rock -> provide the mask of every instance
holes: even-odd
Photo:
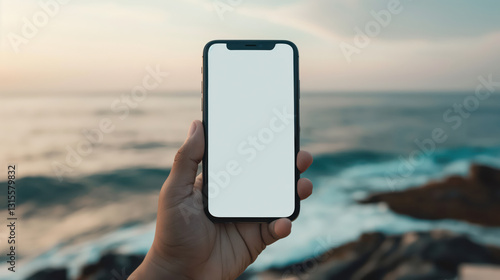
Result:
[[[469,177],[453,176],[439,182],[431,182],[420,187],[397,192],[391,192],[375,194],[359,202],[362,203],[383,203],[387,204],[389,208],[395,212],[416,218],[433,220],[438,219],[452,219],[463,220],[472,223],[488,226],[500,226],[500,205],[500,170],[482,165],[471,165]]]
[[[470,169],[470,175],[471,179],[475,180],[482,183],[484,185],[482,186],[490,187],[493,189],[500,189],[500,170],[486,166],[478,165],[472,165]]]
[[[500,267],[497,267],[485,265],[461,265],[460,268],[460,280],[483,280],[500,279]]]
[[[83,267],[80,274],[76,280],[125,280],[142,262],[145,256],[143,255],[126,255],[111,253],[109,253],[102,256],[97,263],[87,265]],[[26,279],[28,280],[63,280],[70,279],[68,276],[68,270],[65,268],[50,268],[37,272]]]
[[[67,269],[63,268],[50,268],[39,271],[27,278],[25,279],[28,280],[64,280],[69,279],[67,275]]]
[[[464,236],[441,231],[432,232],[414,232],[396,236],[389,236],[379,233],[370,233],[362,235],[358,240],[328,251],[319,256],[303,262],[280,268],[275,268],[263,273],[267,279],[340,279],[363,280],[406,280],[429,279],[456,279],[461,264],[485,264],[500,265],[500,248],[487,247],[474,243]]]
[[[82,270],[81,275],[76,279],[81,280],[107,280],[112,279],[123,280],[127,279],[130,274],[141,264],[145,256],[141,255],[123,255],[110,253],[101,257],[101,258],[97,263],[85,266]]]

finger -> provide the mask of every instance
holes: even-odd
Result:
[[[301,200],[305,199],[311,195],[313,190],[313,185],[311,181],[309,179],[305,178],[301,178],[298,180],[297,187],[297,191],[299,196]]]
[[[202,190],[203,176],[202,174],[204,173],[201,173],[197,175],[195,180],[194,187],[196,189]]]
[[[292,225],[290,220],[286,218],[281,218],[270,223],[266,224],[265,223],[260,225],[261,233],[262,238],[265,245],[269,245],[280,239],[285,237],[289,235],[291,231],[291,227]]]
[[[174,186],[179,186],[194,185],[196,174],[198,169],[198,165],[202,159],[204,151],[204,134],[203,125],[198,119],[192,123],[186,140],[175,156],[171,172],[167,180],[169,181],[169,185]]]
[[[302,173],[306,171],[312,163],[313,162],[313,158],[311,154],[309,152],[303,151],[299,151],[299,152],[297,155],[297,166],[298,170]]]

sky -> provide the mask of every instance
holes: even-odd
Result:
[[[22,92],[41,94],[60,92],[64,94],[129,90],[141,82],[148,66],[157,67],[170,74],[157,90],[167,92],[199,92],[202,49],[207,42],[214,39],[285,39],[293,41],[300,49],[300,78],[303,92],[390,91],[472,91],[478,83],[478,76],[492,75],[500,81],[500,1],[433,0],[386,0],[382,1],[356,0],[277,1],[271,0],[195,0],[173,1],[145,0],[141,1],[117,0],[2,0],[0,4],[0,96]]]

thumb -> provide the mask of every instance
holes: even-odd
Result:
[[[173,165],[168,180],[171,186],[185,186],[194,184],[198,166],[203,157],[205,147],[203,124],[198,120],[194,120],[190,127],[187,138],[180,149],[178,151],[174,159]]]

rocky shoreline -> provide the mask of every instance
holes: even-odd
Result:
[[[97,263],[87,265],[83,267],[77,280],[126,280],[129,275],[140,265],[145,256],[143,255],[128,255],[112,253],[107,254],[102,256]],[[67,268],[53,268],[40,271],[27,278],[27,280],[69,280]]]
[[[480,225],[497,227],[500,226],[500,185],[500,170],[482,165],[471,165],[468,177],[454,176],[449,177],[442,181],[429,183],[420,187],[397,192],[391,192],[375,194],[359,202],[362,203],[384,203],[393,211],[397,213],[407,215],[415,218],[432,220],[441,219],[452,219],[461,220]]]
[[[364,234],[357,240],[330,250],[320,255],[301,262],[283,267],[277,267],[256,274],[246,273],[237,279],[251,279],[256,276],[260,279],[270,280],[287,279],[318,279],[385,280],[408,279],[455,279],[459,274],[460,267],[464,265],[500,265],[500,248],[482,245],[472,242],[468,237],[445,231],[433,231],[429,232],[412,232],[399,235],[386,235],[377,232]],[[110,253],[102,257],[97,263],[85,266],[77,280],[125,280],[141,262],[144,256],[140,255],[123,255]],[[67,268],[42,270],[27,279],[31,280],[67,280]]]
[[[500,264],[500,248],[473,243],[467,236],[444,231],[431,231],[429,232],[411,232],[400,235],[387,235],[377,232],[364,234],[357,240],[330,250],[320,255],[301,262],[283,267],[277,267],[255,274],[247,272],[239,278],[240,280],[257,278],[266,280],[281,279],[312,279],[392,280],[443,279],[456,279],[465,265],[493,265],[493,272]],[[500,170],[480,165],[472,165],[468,177],[452,176],[438,182],[431,182],[423,186],[397,192],[374,194],[360,202],[364,204],[371,203],[385,203],[394,212],[420,219],[454,219],[491,227],[500,226]],[[111,253],[102,256],[98,263],[87,265],[82,269],[78,280],[125,279],[141,262],[144,256],[138,255],[123,255]],[[31,280],[68,280],[66,268],[42,270],[27,279]],[[500,271],[498,273],[485,279],[500,279]]]
[[[388,236],[381,233],[371,233],[363,234],[358,240],[330,250],[317,257],[299,263],[284,267],[272,269],[261,274],[262,278],[267,280],[276,279],[319,279],[382,280],[411,279],[454,279],[458,276],[460,266],[466,264],[481,264],[500,265],[500,248],[484,246],[474,243],[465,236],[443,231],[432,231],[430,232],[413,232],[400,235]]]

